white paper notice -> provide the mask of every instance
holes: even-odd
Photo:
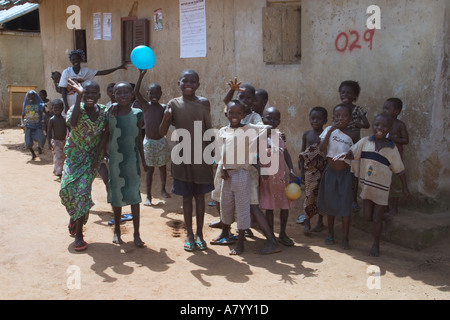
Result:
[[[101,40],[102,33],[101,28],[101,13],[94,13],[93,16],[93,40]]]
[[[206,23],[205,0],[180,0],[180,57],[183,58],[205,57],[207,52],[206,35]]]
[[[110,40],[112,39],[111,32],[112,17],[112,13],[103,13],[103,40]]]

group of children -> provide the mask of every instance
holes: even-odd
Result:
[[[209,100],[195,94],[200,85],[199,75],[191,68],[182,72],[178,81],[182,96],[170,100],[167,106],[159,103],[162,93],[161,86],[155,83],[150,84],[147,91],[148,101],[139,92],[146,71],[141,69],[135,89],[128,81],[111,84],[107,90],[112,102],[108,107],[97,103],[100,97],[100,86],[93,80],[86,80],[81,83],[68,78],[66,91],[71,89],[76,100],[63,117],[64,103],[62,99],[52,101],[54,115],[48,120],[47,137],[54,153],[55,175],[57,162],[62,168],[60,198],[70,216],[69,231],[75,236],[74,247],[76,251],[87,249],[82,230],[92,206],[91,185],[100,167],[106,168],[105,182],[114,214],[114,243],[122,243],[120,228],[121,208],[130,204],[134,228],[134,243],[139,247],[145,246],[139,235],[140,214],[139,205],[141,201],[140,186],[141,165],[147,173],[147,198],[144,205],[152,205],[151,187],[154,167],[160,168],[162,196],[171,197],[165,190],[166,178],[166,164],[171,160],[171,150],[165,137],[171,125],[177,130],[186,130],[193,138],[201,122],[201,136],[212,127]],[[181,155],[186,161],[171,161],[171,172],[173,182],[172,193],[182,197],[183,212],[187,235],[184,245],[186,251],[208,249],[203,234],[205,195],[211,193],[220,214],[220,234],[209,242],[213,245],[236,244],[229,254],[238,255],[244,251],[245,236],[252,234],[251,229],[256,223],[268,241],[260,252],[266,254],[280,251],[279,243],[288,246],[295,245],[285,232],[291,203],[286,197],[285,188],[288,183],[297,179],[286,143],[286,136],[277,129],[281,120],[281,112],[276,108],[267,106],[268,92],[234,80],[228,83],[230,88],[224,99],[225,107],[224,113],[229,123],[218,131],[221,148],[215,174],[212,164],[196,158],[195,141],[191,141],[191,152]],[[378,256],[383,216],[387,208],[390,190],[408,194],[402,159],[402,145],[409,143],[405,124],[397,118],[402,108],[402,101],[393,97],[385,102],[382,113],[375,117],[373,124],[374,135],[361,139],[360,129],[370,127],[365,110],[355,104],[360,92],[358,82],[345,80],[338,88],[342,103],[333,108],[333,125],[323,128],[328,120],[328,111],[322,107],[315,107],[308,113],[312,129],[304,133],[298,163],[301,182],[305,184],[304,212],[306,216],[304,233],[319,232],[325,228],[323,217],[327,215],[328,234],[324,242],[334,244],[334,217],[342,217],[343,233],[342,246],[349,249],[350,212],[358,210],[356,192],[360,186],[364,212],[374,223],[374,243],[369,254]],[[32,140],[43,139],[35,130],[43,103],[31,91],[25,99],[24,110],[27,132],[25,136],[27,147]],[[276,157],[278,163],[277,170],[268,174],[262,173],[270,164],[260,162],[262,156]],[[278,240],[274,235],[273,210],[280,210],[280,230]],[[243,163],[226,157],[244,150],[248,156]],[[230,226],[236,218],[238,235],[230,233]],[[238,139],[251,131],[256,133],[251,139]],[[318,214],[318,224],[312,229],[310,220]],[[192,228],[195,202],[196,233]],[[208,142],[201,141],[202,156]],[[267,149],[258,149],[262,140],[266,143]],[[392,173],[399,177],[390,186]],[[75,59],[73,54],[71,58],[78,67],[80,59]],[[392,211],[397,210],[397,201],[393,201]]]
[[[299,159],[300,179],[305,182],[306,192],[304,207],[306,217],[304,231],[306,235],[323,230],[323,214],[327,215],[328,234],[325,240],[326,244],[334,244],[334,229],[335,217],[342,217],[342,225],[343,229],[342,246],[345,250],[349,248],[350,213],[359,210],[356,201],[356,195],[359,188],[361,189],[360,196],[363,200],[363,209],[367,219],[374,222],[374,242],[369,252],[370,256],[378,256],[380,251],[380,241],[382,226],[388,207],[389,198],[392,198],[390,213],[397,213],[398,198],[409,195],[402,156],[404,146],[409,140],[406,125],[397,118],[404,106],[399,98],[390,98],[384,103],[382,112],[376,116],[372,125],[374,134],[361,139],[360,129],[370,127],[365,110],[355,104],[360,92],[360,85],[354,81],[345,81],[338,87],[342,103],[334,106],[332,125],[323,129],[328,117],[326,109],[317,106],[310,111],[309,118],[312,129],[304,133],[302,141],[303,144]],[[315,214],[319,215],[317,224],[312,230],[310,220]]]

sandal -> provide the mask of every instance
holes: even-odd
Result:
[[[206,242],[204,241],[195,241],[195,242],[197,249],[202,250],[206,250],[207,248]]]
[[[83,240],[81,241],[80,241],[76,243],[74,241],[74,249],[77,251],[81,251],[86,249],[87,247],[87,243]]]
[[[196,245],[197,244],[193,243],[186,241],[184,244],[184,250],[190,252],[191,252],[195,249]]]
[[[278,238],[278,242],[284,245],[285,246],[294,246],[294,241],[288,237],[283,237],[285,238]]]
[[[325,240],[325,244],[330,245],[335,244],[334,237],[328,236]]]

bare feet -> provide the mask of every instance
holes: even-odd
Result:
[[[235,247],[231,250],[229,254],[232,255],[239,255],[243,253],[244,251],[244,246],[243,242],[238,242]]]
[[[116,244],[123,244],[123,242],[121,238],[121,234],[116,232],[115,232],[113,237],[113,241],[112,242]]]
[[[277,243],[270,243],[258,252],[261,254],[269,254],[276,253],[281,251],[281,249]]]
[[[374,243],[370,251],[369,252],[369,256],[371,256],[378,257],[380,253],[379,246],[378,246],[375,244]]]
[[[136,246],[141,248],[145,246],[145,244],[141,239],[139,235],[135,235],[134,238],[134,242]]]
[[[171,198],[170,194],[167,193],[166,190],[162,189],[164,190],[161,190],[162,197],[165,198]]]

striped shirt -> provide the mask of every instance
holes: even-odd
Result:
[[[389,193],[392,175],[402,173],[405,169],[399,151],[392,141],[389,146],[377,151],[375,147],[375,136],[369,136],[362,139],[351,148],[355,160],[360,160],[360,165],[359,174],[361,190],[360,198],[370,200],[379,205],[388,205]]]

